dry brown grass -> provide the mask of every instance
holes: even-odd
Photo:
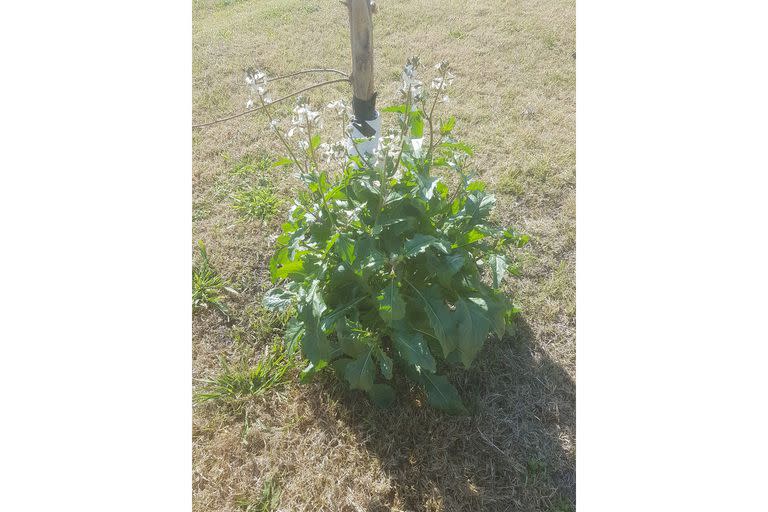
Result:
[[[522,273],[509,288],[525,311],[514,337],[487,344],[473,371],[457,371],[451,377],[475,414],[466,418],[451,418],[425,407],[419,394],[401,383],[401,406],[389,411],[374,410],[362,395],[349,392],[328,377],[304,386],[295,381],[235,408],[211,403],[195,406],[193,430],[193,505],[195,511],[256,510],[264,484],[271,479],[281,490],[280,511],[441,511],[572,510],[575,496],[575,15],[574,0],[398,2],[382,0],[375,18],[376,72],[381,106],[393,98],[399,71],[406,57],[417,53],[426,64],[449,58],[458,73],[449,110],[456,115],[458,134],[476,149],[475,163],[498,198],[496,219],[528,232],[533,240],[522,258]],[[204,239],[212,264],[241,294],[228,298],[232,322],[211,311],[193,316],[194,378],[207,378],[219,371],[218,357],[247,362],[281,334],[281,326],[257,305],[268,286],[266,262],[271,253],[270,237],[277,233],[285,210],[265,224],[241,222],[232,206],[232,194],[239,188],[266,179],[284,199],[292,197],[298,182],[280,170],[260,170],[254,174],[235,175],[232,168],[244,155],[275,157],[282,155],[262,116],[253,115],[193,133],[193,240]],[[253,65],[277,74],[318,65],[349,69],[347,13],[337,1],[275,0],[196,0],[193,5],[193,119],[200,123],[243,108],[247,97],[242,70]],[[350,96],[349,89],[335,85],[310,97],[317,103]],[[297,87],[310,82],[297,81],[285,87]]]

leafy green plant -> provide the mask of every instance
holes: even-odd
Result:
[[[260,394],[285,382],[287,373],[293,365],[291,358],[287,357],[283,348],[279,344],[272,347],[266,355],[257,361],[256,366],[230,365],[223,358],[220,362],[222,368],[220,372],[214,379],[205,381],[201,391],[195,395],[196,402],[205,402],[211,400],[219,400],[235,402],[245,398]]]
[[[273,190],[269,187],[263,187],[259,187],[243,189],[235,193],[233,206],[244,219],[251,220],[258,220],[265,221],[273,217],[279,210],[280,199],[275,194]]]
[[[222,292],[226,287],[226,283],[211,266],[209,262],[205,245],[203,241],[198,241],[198,247],[200,255],[199,263],[193,267],[192,276],[192,300],[193,310],[206,309],[212,307],[217,310],[227,318],[229,318],[229,310],[223,301],[224,297]]]
[[[296,107],[289,136],[299,134],[299,148],[292,146],[273,120],[271,124],[291,155],[285,162],[296,166],[307,189],[299,194],[277,241],[278,248],[270,262],[271,277],[278,285],[265,295],[264,306],[279,310],[294,307],[297,313],[286,326],[286,342],[289,350],[300,349],[309,361],[303,377],[330,367],[354,389],[364,390],[377,405],[388,406],[395,398],[394,388],[389,384],[398,372],[424,388],[430,405],[454,414],[467,413],[456,389],[441,372],[452,364],[469,368],[491,332],[502,337],[516,309],[500,290],[508,268],[508,250],[525,245],[528,237],[492,224],[489,219],[495,200],[468,165],[472,149],[454,137],[455,117],[437,121],[435,114],[436,103],[446,101],[446,87],[454,79],[446,63],[438,64],[430,98],[417,76],[418,60],[410,58],[403,72],[402,103],[383,110],[396,116],[399,127],[382,138],[375,152],[361,155],[355,149],[361,140],[339,158],[331,145],[321,143],[319,132],[321,116],[301,100]]]

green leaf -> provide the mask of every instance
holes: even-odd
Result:
[[[344,370],[344,374],[352,389],[370,390],[373,385],[375,374],[375,370],[373,364],[373,347],[369,347],[369,350],[348,364]]]
[[[328,360],[330,354],[331,348],[330,344],[320,324],[320,319],[326,308],[325,303],[319,290],[319,281],[314,281],[307,294],[306,301],[299,313],[299,320],[304,323],[305,331],[302,341],[302,349],[306,357],[316,366]]]
[[[498,288],[501,286],[507,270],[508,265],[504,256],[499,254],[489,254],[486,259],[491,269],[494,288]]]
[[[394,389],[390,386],[386,384],[374,384],[368,392],[368,395],[375,405],[381,408],[387,408],[392,406],[395,401],[396,397]]]
[[[287,324],[285,331],[284,342],[286,349],[286,353],[289,355],[293,355],[299,347],[299,344],[305,331],[304,325],[295,318],[291,318]]]
[[[423,137],[424,123],[420,110],[410,112],[410,132],[411,138],[417,139]]]
[[[392,336],[393,346],[403,360],[411,364],[433,372],[436,371],[436,363],[425,342],[421,334],[412,330],[408,326],[403,324],[392,331]]]
[[[385,288],[378,293],[377,300],[379,307],[379,313],[382,319],[388,324],[401,319],[405,316],[406,309],[406,305],[399,291],[399,281],[392,277]]]
[[[344,317],[345,314],[352,308],[367,298],[368,297],[363,296],[342,305],[338,306],[332,311],[324,315],[321,322],[321,328],[324,330],[332,329],[338,320]]]
[[[435,247],[444,253],[448,253],[450,249],[449,244],[430,235],[417,234],[411,239],[405,241],[405,256],[409,258],[413,257],[425,251],[430,246]]]
[[[354,263],[355,257],[355,245],[346,234],[339,235],[339,236],[335,243],[335,248],[336,252],[339,256],[343,262],[350,264]]]
[[[384,351],[377,347],[375,351],[376,358],[378,361],[380,370],[385,379],[390,380],[392,377],[393,373],[392,369],[393,365],[393,361]]]
[[[441,122],[440,129],[440,133],[444,135],[450,133],[454,126],[456,122],[456,117],[452,116],[445,122]]]
[[[274,279],[280,279],[289,278],[300,281],[304,279],[307,275],[304,268],[304,263],[302,259],[296,259],[292,261],[287,261],[274,271]]]
[[[453,277],[463,266],[466,260],[463,252],[455,252],[446,256],[428,254],[427,263],[431,271],[442,285],[447,288],[451,286],[451,281]]]
[[[444,376],[422,372],[422,376],[425,389],[427,393],[427,400],[430,405],[434,407],[445,411],[451,414],[464,415],[468,413],[455,387]]]
[[[441,147],[449,149],[457,149],[464,152],[470,156],[473,156],[473,151],[471,147],[463,143],[457,142],[444,142],[440,144],[440,148]]]
[[[386,257],[381,251],[376,248],[376,241],[369,236],[365,236],[358,238],[355,242],[354,251],[356,256],[355,261],[355,268],[359,270],[365,270],[374,271],[379,269],[386,261]]]
[[[483,232],[477,229],[473,229],[463,234],[458,238],[456,242],[455,247],[462,247],[473,243],[486,237],[486,233]]]
[[[336,332],[338,341],[341,348],[345,354],[353,358],[357,358],[366,352],[369,347],[364,343],[359,341],[359,339],[350,327],[348,322],[344,319],[342,319],[336,323]]]
[[[405,104],[400,104],[402,105],[398,105],[387,107],[380,109],[380,112],[398,113],[405,114],[407,108]]]
[[[319,134],[314,134],[311,139],[311,143],[310,147],[312,151],[313,151],[318,148],[321,142],[321,138]]]
[[[422,291],[410,284],[423,305],[430,324],[443,350],[443,356],[445,357],[456,348],[455,330],[456,330],[455,320],[446,304],[439,286],[434,284]]]
[[[294,293],[289,291],[282,287],[277,287],[268,291],[265,295],[262,302],[264,307],[270,310],[284,311],[292,302],[295,297]]]
[[[439,182],[439,177],[427,176],[417,173],[415,173],[415,177],[417,181],[419,188],[419,193],[425,201],[430,201],[434,195],[434,192]]]
[[[279,167],[293,164],[294,163],[292,159],[288,158],[282,158],[272,164],[272,167]]]
[[[483,345],[493,324],[486,301],[478,297],[470,297],[467,299],[459,298],[456,304],[456,312],[459,340],[458,347],[461,361],[465,368],[469,368]]]

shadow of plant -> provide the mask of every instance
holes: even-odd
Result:
[[[405,381],[395,383],[400,399],[392,409],[384,410],[375,409],[361,393],[351,392],[339,384],[321,387],[335,407],[327,408],[328,400],[317,400],[315,414],[345,423],[377,458],[392,483],[388,494],[371,497],[364,510],[374,512],[396,510],[419,511],[575,511],[575,383],[565,370],[547,356],[534,341],[532,331],[524,319],[518,318],[515,334],[502,340],[490,340],[472,370],[455,370],[449,377],[459,390],[472,414],[467,417],[452,417],[430,408],[422,394]]]

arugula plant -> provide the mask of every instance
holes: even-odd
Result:
[[[424,388],[430,405],[455,414],[467,413],[458,393],[442,373],[450,364],[470,367],[491,332],[501,338],[517,310],[500,289],[510,266],[509,250],[525,245],[529,237],[493,224],[488,220],[496,200],[468,167],[472,149],[454,137],[455,117],[437,121],[435,106],[446,101],[446,88],[454,78],[446,62],[439,64],[429,94],[417,77],[418,59],[412,57],[403,69],[402,102],[382,111],[396,116],[398,128],[382,138],[374,154],[359,154],[355,149],[361,141],[346,139],[348,143],[322,144],[319,134],[323,117],[302,100],[295,109],[291,129],[284,133],[270,114],[271,125],[291,156],[276,165],[295,165],[307,189],[300,192],[280,235],[269,268],[275,287],[264,296],[265,307],[280,310],[295,308],[296,314],[286,326],[286,343],[289,351],[300,350],[309,362],[302,378],[329,367],[353,389],[364,390],[377,405],[388,406],[396,397],[390,382],[398,372]],[[342,126],[348,125],[348,109],[338,101],[328,107],[340,114]],[[258,92],[269,116],[263,85]]]

